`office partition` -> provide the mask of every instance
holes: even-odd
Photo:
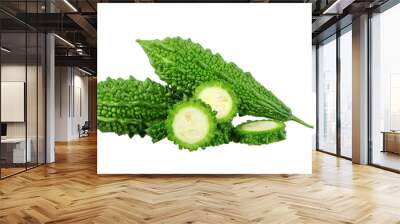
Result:
[[[6,23],[0,22],[0,44],[1,48],[0,61],[0,88],[1,92],[0,119],[2,126],[2,137],[0,147],[0,178],[3,179],[39,165],[45,163],[45,116],[45,98],[46,86],[45,79],[46,75],[45,62],[46,57],[45,44],[46,44],[45,33],[38,30],[24,22],[15,18],[10,14],[1,10],[0,15],[1,21],[12,21],[12,28]],[[20,1],[16,7],[20,17],[27,13],[39,13],[43,11],[44,1]],[[9,4],[7,1],[1,1],[0,7]]]

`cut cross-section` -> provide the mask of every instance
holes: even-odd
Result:
[[[183,101],[175,105],[169,113],[166,123],[168,138],[175,143],[181,148],[185,148],[191,151],[196,150],[200,147],[203,147],[210,143],[215,134],[216,128],[216,120],[214,112],[212,112],[210,107],[201,101],[194,100],[192,101]]]
[[[206,82],[202,84],[197,87],[194,93],[194,97],[201,100],[206,103],[211,107],[213,111],[217,112],[216,117],[218,122],[227,122],[231,121],[236,114],[238,110],[237,98],[235,94],[227,84],[225,84],[221,81],[209,81],[211,82]]]
[[[235,141],[251,145],[256,145],[267,144],[283,140],[286,138],[285,124],[283,122],[272,120],[260,120],[256,121],[248,121],[237,126],[234,130],[234,137]]]

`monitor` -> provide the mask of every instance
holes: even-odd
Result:
[[[1,123],[1,136],[7,136],[7,124],[5,123]]]

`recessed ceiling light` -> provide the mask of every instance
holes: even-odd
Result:
[[[0,47],[1,51],[3,51],[7,53],[10,53],[12,51],[4,47],[1,47],[1,49]]]
[[[53,35],[68,45],[73,48],[75,48],[75,45],[65,39],[60,36],[56,34]]]
[[[74,12],[78,12],[78,11],[68,0],[64,0],[64,3],[68,5]]]
[[[354,2],[356,0],[337,0],[327,8],[322,14],[342,14],[344,9]]]
[[[91,76],[93,75],[89,72],[85,70],[78,67],[78,71],[79,70],[84,73],[90,76]]]

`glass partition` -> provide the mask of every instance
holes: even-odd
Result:
[[[333,36],[323,43],[319,45],[318,50],[318,102],[318,149],[327,152],[336,154],[336,74],[336,36]]]
[[[344,30],[340,37],[340,140],[340,154],[345,157],[352,158],[352,37],[351,26],[350,26]]]
[[[2,53],[1,60],[1,107],[0,105],[2,130],[1,143],[1,156],[2,166],[1,174],[3,178],[25,170],[26,168],[26,163],[31,161],[31,152],[26,140],[26,114],[25,105],[27,85],[26,86],[27,69],[26,62],[27,58],[26,37],[26,32],[18,32],[14,33],[1,33],[1,40]]]
[[[1,133],[0,156],[0,179],[10,176],[45,163],[45,91],[45,62],[46,58],[45,45],[46,43],[45,34],[26,24],[10,16],[0,12],[0,89],[1,97],[0,112]],[[43,12],[44,1],[18,1],[17,13],[39,13]],[[15,6],[15,2],[5,2],[1,1],[0,6]]]
[[[37,153],[38,153],[37,157],[37,161],[39,165],[44,164],[46,160],[45,141],[45,123],[46,125],[45,116],[46,112],[45,105],[46,94],[45,73],[46,58],[45,45],[46,43],[45,34],[41,33],[38,33],[38,56],[37,73],[38,71],[37,78],[37,103],[38,101],[37,110],[37,149],[38,147]]]
[[[38,43],[38,36],[36,32],[28,32],[27,35],[27,96],[26,100],[27,122],[27,144],[28,142],[27,150],[30,151],[30,159],[27,164],[28,169],[37,165],[38,152],[37,154],[38,146],[37,136],[38,128],[37,130],[38,124],[38,99],[38,90],[37,86],[38,82],[38,65],[37,67],[38,59],[38,51],[37,47]]]
[[[371,127],[370,131],[372,146],[370,153],[370,159],[372,164],[395,170],[400,171],[400,65],[399,61],[400,55],[400,34],[398,30],[400,18],[400,4],[399,4],[382,13],[374,15],[371,19],[372,58],[371,87],[371,97],[370,99],[371,109],[370,113]]]

